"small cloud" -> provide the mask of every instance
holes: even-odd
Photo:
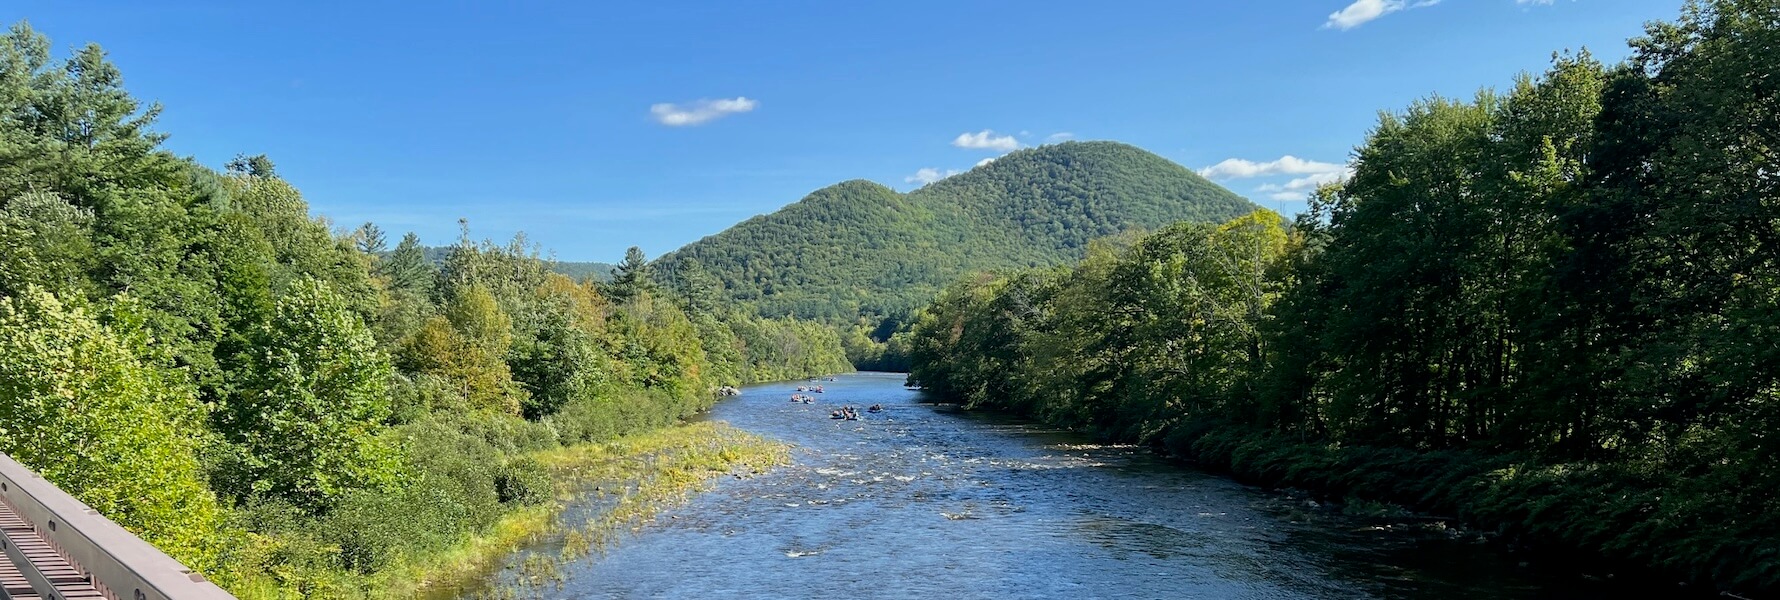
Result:
[[[997,159],[993,157],[989,158],[986,158],[979,161],[973,167],[982,167],[992,162]]]
[[[905,178],[905,182],[926,185],[960,173],[963,171],[953,169],[949,169],[942,171],[936,168],[921,168],[916,173]]]
[[[1352,170],[1343,168],[1337,171],[1316,173],[1304,177],[1294,178],[1283,184],[1263,184],[1257,188],[1257,192],[1270,193],[1269,197],[1275,200],[1294,200],[1301,199],[1309,192],[1323,185],[1343,181],[1352,175]]]
[[[1221,179],[1235,179],[1274,175],[1298,175],[1332,173],[1342,172],[1346,167],[1338,164],[1303,159],[1289,155],[1284,155],[1279,159],[1267,162],[1258,162],[1235,158],[1230,158],[1211,166],[1200,169],[1199,173],[1202,177]]]
[[[1044,139],[1048,143],[1052,143],[1064,141],[1072,139],[1075,137],[1073,133],[1069,132],[1058,132],[1049,135]]]
[[[1554,3],[1554,0],[1516,0],[1516,5],[1550,5]]]
[[[669,103],[660,103],[652,105],[650,109],[651,115],[658,123],[674,127],[699,125],[729,115],[749,112],[757,107],[758,101],[744,97],[738,97],[731,99],[703,99],[683,104]]]
[[[1019,142],[1012,136],[1004,135],[998,136],[991,130],[986,129],[976,133],[967,133],[961,134],[953,140],[952,145],[956,147],[970,149],[985,149],[1006,152],[1020,148]]]
[[[1442,0],[1419,0],[1412,2],[1408,0],[1356,0],[1344,8],[1330,15],[1322,28],[1333,28],[1345,31],[1392,13],[1407,9],[1420,8],[1437,4]]]

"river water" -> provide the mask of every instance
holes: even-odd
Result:
[[[1468,599],[1601,597],[1607,590],[1576,578],[1543,578],[1471,536],[1435,525],[1348,516],[1299,496],[1253,488],[1166,462],[1139,448],[1095,444],[1087,438],[1014,420],[929,404],[897,374],[863,373],[828,382],[814,404],[789,403],[796,383],[755,386],[718,405],[708,417],[796,445],[793,464],[752,479],[730,479],[599,555],[565,567],[566,583],[545,596],[568,598],[1288,598]],[[861,421],[831,420],[828,412],[842,405],[861,407]],[[863,412],[872,403],[887,407],[877,415]]]

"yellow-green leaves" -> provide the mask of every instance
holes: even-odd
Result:
[[[0,452],[5,452],[92,507],[192,567],[205,569],[214,557],[211,543],[219,518],[215,500],[205,483],[196,454],[204,435],[194,394],[180,374],[161,371],[136,359],[137,349],[83,308],[66,306],[52,294],[33,287],[11,298],[0,298],[0,432]]]

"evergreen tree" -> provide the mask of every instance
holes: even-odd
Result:
[[[260,177],[277,177],[274,164],[265,154],[250,156],[239,154],[224,165],[228,172],[233,174]]]
[[[355,231],[354,242],[358,251],[364,254],[373,256],[383,253],[387,248],[386,236],[382,229],[371,222],[366,222]]]
[[[424,254],[424,250],[416,233],[408,232],[402,239],[387,259],[379,263],[380,274],[388,278],[390,289],[417,295],[425,294],[433,285],[434,269],[427,261]]]
[[[695,315],[706,314],[716,314],[723,303],[722,295],[723,291],[722,282],[714,276],[695,258],[689,258],[677,265],[674,274],[675,287],[688,312]]]
[[[607,294],[613,301],[621,304],[629,302],[653,292],[654,282],[649,264],[640,248],[633,246],[628,248],[622,262],[616,267],[613,280],[607,287]]]

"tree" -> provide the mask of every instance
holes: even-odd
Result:
[[[716,314],[722,305],[723,283],[705,269],[702,263],[695,258],[688,258],[680,263],[675,270],[673,278],[676,290],[690,315]],[[630,263],[630,257],[627,251],[626,263]],[[642,259],[639,251],[638,260]]]
[[[388,278],[390,289],[416,295],[424,295],[433,285],[434,268],[427,262],[418,236],[410,231],[402,239],[386,260],[380,262],[378,267],[380,274]]]
[[[354,232],[354,243],[359,252],[373,256],[383,253],[387,248],[386,235],[374,222],[366,222]]]
[[[137,359],[148,340],[137,331],[104,326],[84,308],[67,306],[47,292],[33,286],[10,298],[0,298],[0,365],[0,452],[6,453],[109,518],[195,568],[207,568],[215,557],[213,538],[221,516],[197,458],[201,435],[201,413],[193,392],[177,375]],[[126,323],[134,306],[127,300],[118,300]]]
[[[520,404],[524,418],[535,420],[555,414],[571,401],[592,397],[600,387],[610,383],[613,369],[594,338],[603,328],[602,300],[590,287],[581,285],[562,275],[552,274],[527,302],[528,309],[515,323],[514,328],[525,331],[525,335],[517,335],[506,354],[514,379],[528,392]]]
[[[254,331],[239,389],[214,417],[217,430],[237,450],[229,490],[241,498],[268,493],[318,511],[351,489],[378,489],[392,483],[396,473],[396,450],[379,438],[390,412],[387,384],[391,375],[389,362],[366,327],[325,282],[306,278],[293,285],[277,303],[276,318]]]
[[[616,268],[613,280],[607,287],[609,296],[618,304],[626,303],[653,292],[654,283],[649,264],[640,248],[633,246],[626,250],[625,258]]]
[[[243,154],[238,154],[225,165],[228,172],[233,174],[260,177],[277,177],[274,164],[265,154],[250,156]]]
[[[506,358],[513,340],[511,319],[499,306],[492,294],[477,285],[459,291],[444,308],[443,314],[432,318],[403,346],[400,364],[405,371],[439,376],[451,382],[465,406],[442,406],[431,408],[485,410],[503,414],[519,415],[526,394],[514,381]]]
[[[66,295],[80,296],[90,288],[87,276],[97,257],[91,234],[93,215],[90,210],[74,206],[54,193],[29,192],[0,203],[0,295],[16,294],[32,284]]]

